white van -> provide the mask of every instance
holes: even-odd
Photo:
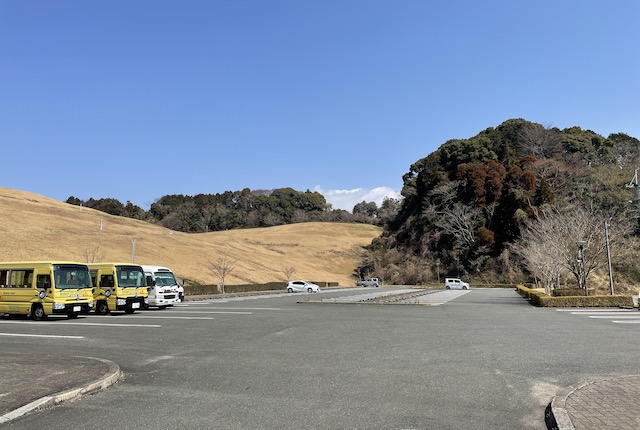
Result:
[[[162,309],[184,300],[184,288],[178,284],[173,273],[169,268],[160,266],[142,265],[143,270],[147,281],[148,294],[148,306]]]
[[[469,288],[469,284],[457,278],[445,278],[445,288],[448,289],[455,289],[468,290]]]

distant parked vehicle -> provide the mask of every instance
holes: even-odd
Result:
[[[288,282],[287,287],[287,292],[291,293],[294,292],[305,292],[311,293],[320,291],[320,287],[316,284],[310,282],[308,281],[299,280],[293,281]]]
[[[379,287],[381,284],[379,278],[369,278],[364,280],[360,281],[360,285],[363,287]]]
[[[445,288],[448,289],[455,289],[468,290],[469,288],[469,284],[457,278],[445,278]]]
[[[143,270],[145,274],[148,293],[148,307],[157,307],[164,310],[167,306],[172,306],[176,303],[183,301],[183,286],[179,285],[174,275],[170,269],[162,266],[142,265]]]

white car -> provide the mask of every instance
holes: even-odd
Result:
[[[455,289],[468,290],[469,288],[469,284],[457,278],[445,278],[445,289]]]
[[[381,284],[380,280],[377,278],[370,278],[360,281],[360,285],[363,287],[369,287],[367,286],[375,287],[379,287]]]
[[[320,287],[316,284],[306,281],[299,280],[295,281],[289,281],[286,288],[288,293],[297,292],[306,292],[310,293],[315,292],[320,292]]]

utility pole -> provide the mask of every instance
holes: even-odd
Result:
[[[609,242],[608,225],[609,224],[605,221],[604,225],[605,229],[605,238],[607,255],[608,265],[609,278],[610,290],[612,296],[614,295],[613,282],[612,273],[611,258]],[[636,173],[637,175],[637,170]]]

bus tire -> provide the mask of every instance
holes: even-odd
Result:
[[[34,304],[32,308],[31,313],[32,319],[36,321],[40,321],[46,318],[46,314],[44,312],[42,305],[38,304]]]
[[[74,319],[78,318],[79,314],[78,312],[69,312],[67,315],[68,319]]]
[[[96,306],[96,313],[101,315],[105,315],[109,313],[109,310],[108,305],[106,301],[99,301]]]
[[[167,306],[159,306],[158,308],[160,309],[158,310],[162,310],[166,309]]]
[[[133,314],[135,311],[135,309],[134,309],[129,306],[125,308],[125,313],[129,314]]]

